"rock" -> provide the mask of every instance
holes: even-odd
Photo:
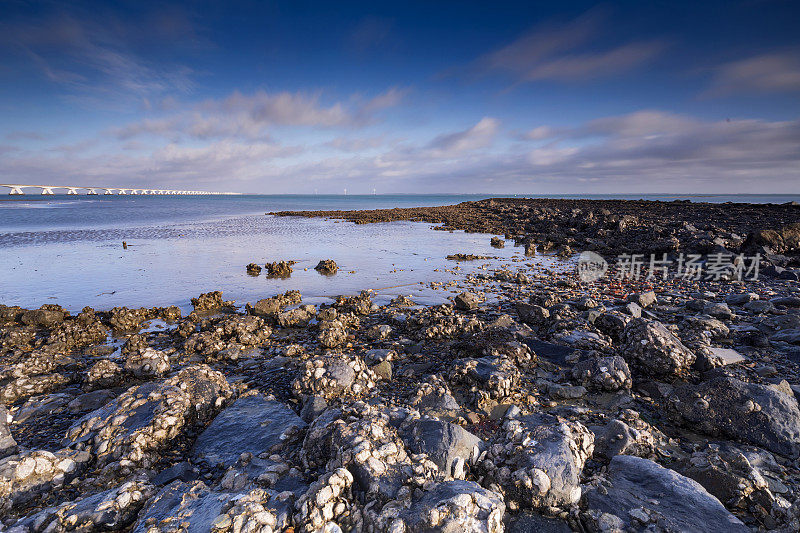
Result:
[[[733,316],[733,314],[729,307],[726,303],[717,303],[711,302],[704,305],[703,309],[703,313],[713,317],[725,320],[730,320]]]
[[[311,305],[307,305],[297,308],[279,313],[277,317],[278,323],[281,327],[306,327],[316,313],[316,308]]]
[[[315,532],[334,533],[342,530],[340,524],[347,531],[357,531],[361,529],[356,523],[349,523],[358,514],[352,500],[351,488],[354,481],[353,475],[346,468],[338,468],[333,471],[322,476],[310,486],[304,495],[296,503],[297,514],[295,516],[295,523],[301,532]]]
[[[383,361],[371,367],[370,367],[372,371],[378,379],[385,381],[392,381],[393,371],[391,363],[388,361]]]
[[[594,456],[601,460],[608,461],[617,455],[632,455],[647,458],[655,452],[656,440],[647,424],[640,420],[636,420],[641,427],[636,428],[619,419],[614,419],[596,433]]]
[[[422,414],[437,418],[453,418],[457,417],[461,410],[461,406],[453,396],[446,382],[437,375],[431,377],[429,381],[419,385],[414,396],[410,399],[409,404],[420,410]]]
[[[103,359],[94,364],[87,372],[86,378],[84,382],[84,389],[89,390],[102,389],[115,386],[119,384],[124,380],[122,367],[111,361]]]
[[[421,419],[413,424],[408,436],[405,440],[409,449],[415,453],[426,453],[429,459],[435,463],[444,474],[459,479],[464,479],[465,472],[464,464],[473,464],[485,446],[482,440],[478,437],[457,425],[451,423],[433,419]]]
[[[240,398],[219,413],[195,442],[191,455],[195,461],[203,461],[212,466],[229,467],[235,465],[244,452],[255,456],[265,453],[276,453],[307,424],[287,406],[277,401],[255,395]]]
[[[347,332],[342,326],[339,325],[327,328],[322,330],[317,337],[318,342],[323,346],[327,348],[335,348],[344,344],[347,339]]]
[[[559,333],[553,336],[552,340],[572,347],[577,349],[588,350],[604,350],[610,348],[611,344],[610,340],[603,335],[592,331],[588,331],[584,329],[575,329]]]
[[[142,379],[149,379],[164,376],[171,369],[169,359],[166,353],[148,348],[140,352],[134,352],[129,354],[126,359],[124,370],[136,377]]]
[[[505,495],[522,507],[546,508],[551,507],[567,507],[578,502],[581,496],[580,477],[586,460],[592,455],[594,436],[588,429],[578,422],[562,420],[549,414],[538,413],[506,420],[503,424],[504,434],[503,445],[490,447],[487,456],[493,467],[488,474],[498,485],[510,488]]]
[[[638,293],[631,295],[628,299],[629,303],[630,302],[636,303],[641,308],[646,308],[656,303],[657,297],[654,291],[645,291],[647,292]]]
[[[800,297],[796,296],[787,296],[783,297],[772,298],[769,302],[776,306],[792,308],[800,308]]]
[[[17,452],[17,444],[12,435],[8,426],[11,419],[6,407],[2,404],[0,404],[0,460]]]
[[[433,531],[475,533],[500,533],[504,531],[503,518],[506,511],[502,496],[486,489],[471,481],[454,480],[435,484],[430,490],[425,491],[420,499],[412,503],[410,508],[400,513],[399,517],[392,522],[389,531],[404,531],[410,533],[428,533]]]
[[[712,435],[721,435],[765,448],[775,453],[795,457],[800,455],[800,409],[795,398],[768,386],[745,382],[729,377],[720,377],[695,385],[686,385],[675,389],[670,399],[672,410],[686,423],[691,424],[693,429]]]
[[[475,309],[480,305],[481,301],[478,296],[472,293],[468,292],[462,292],[455,297],[454,300],[455,307],[460,310],[467,311]]]
[[[71,502],[64,503],[44,510],[17,522],[9,531],[14,533],[41,532],[64,533],[74,531],[88,532],[111,531],[123,529],[135,520],[138,512],[155,491],[151,484],[141,481],[128,481],[118,487]]]
[[[303,405],[300,416],[305,422],[310,423],[327,409],[328,405],[324,398],[320,395],[315,394],[309,396]]]
[[[501,399],[507,397],[518,382],[520,377],[520,371],[510,358],[504,357],[483,357],[476,359],[466,359],[456,362],[450,377],[453,382],[467,384],[477,403],[486,398]]]
[[[589,523],[592,530],[604,530],[603,524],[614,524],[619,531],[649,531],[715,533],[721,531],[743,533],[751,531],[697,482],[646,459],[630,456],[618,455],[611,460],[605,483],[587,490],[585,498],[588,510],[585,514],[585,521]]]
[[[497,248],[503,248],[505,244],[504,240],[502,238],[496,237],[492,237],[490,241],[491,246]]]
[[[257,276],[261,273],[262,267],[255,263],[251,263],[246,266],[246,270],[249,275]]]
[[[291,265],[295,263],[292,261],[279,261],[277,262],[268,263],[265,265],[269,277],[275,277],[286,278],[290,277],[293,270]]]
[[[64,410],[68,403],[73,399],[73,395],[66,393],[53,393],[47,395],[31,397],[21,406],[16,411],[14,415],[14,419],[16,423],[22,423],[30,419],[47,416]]]
[[[729,294],[725,300],[727,305],[738,306],[742,306],[749,303],[753,301],[759,300],[759,295],[756,293],[739,293],[737,294]]]
[[[353,355],[338,354],[329,356],[319,356],[306,361],[300,376],[293,382],[292,387],[298,397],[304,394],[319,394],[327,400],[345,394],[360,395],[365,394],[375,387],[375,375],[366,365],[360,357]]]
[[[68,410],[72,413],[83,413],[88,411],[92,411],[101,407],[115,398],[117,394],[113,391],[106,389],[101,389],[79,395],[70,401],[67,406]]]
[[[176,480],[187,481],[185,482],[192,481],[197,478],[197,473],[193,466],[187,461],[182,461],[175,464],[166,469],[159,472],[151,478],[151,482],[155,485],[162,486],[170,483]]]
[[[783,342],[796,345],[800,344],[800,329],[788,329],[777,332],[770,337],[770,342]]]
[[[368,338],[374,341],[384,340],[390,336],[392,332],[391,326],[385,324],[373,326],[366,331],[366,334]]]
[[[682,474],[695,480],[729,508],[745,508],[758,505],[768,509],[772,508],[774,497],[770,491],[768,481],[740,450],[730,446],[709,445],[707,448],[698,450],[675,467]]]
[[[572,369],[572,377],[582,385],[593,390],[615,391],[621,389],[630,389],[632,385],[632,378],[627,364],[623,358],[618,356],[611,356],[588,359],[575,364]]]
[[[222,301],[222,291],[212,291],[214,292],[204,293],[196,298],[192,298],[191,301],[195,311],[211,311],[220,309],[224,307],[229,307],[233,305],[234,301]]]
[[[212,531],[212,523],[222,511],[228,501],[225,495],[213,492],[201,481],[187,483],[175,481],[163,489],[150,500],[146,508],[141,512],[137,521],[132,530],[136,533],[149,533],[153,531],[170,531],[176,529],[176,522],[181,521],[184,531]]]
[[[57,306],[48,306],[46,305],[39,309],[26,311],[21,315],[20,320],[23,324],[41,328],[51,328],[63,322],[67,313],[64,309]]]
[[[624,330],[624,339],[623,356],[633,369],[645,374],[662,377],[674,377],[684,374],[695,361],[695,355],[673,334],[661,323],[655,320],[639,319],[633,319]]]
[[[92,456],[87,452],[67,449],[63,449],[53,453],[45,450],[30,451],[16,455],[12,455],[0,460],[0,512],[7,511],[30,501],[42,495],[59,488],[81,475],[88,466]]]
[[[314,269],[322,274],[328,275],[332,275],[336,273],[339,268],[335,261],[331,259],[326,259],[319,262]]]
[[[774,310],[775,308],[772,302],[764,300],[754,300],[745,304],[744,308],[752,313],[757,314],[762,314],[770,312]]]
[[[150,382],[131,388],[108,404],[86,415],[74,424],[67,432],[66,445],[82,444],[94,454],[99,465],[103,466],[113,462],[127,462],[147,468],[160,458],[158,453],[190,426],[207,421],[232,394],[232,389],[223,375],[204,365],[186,368],[163,383]]]
[[[744,356],[737,351],[731,348],[709,347],[699,354],[695,364],[703,371],[723,366],[739,363],[747,360]]]
[[[260,300],[253,305],[246,304],[246,309],[249,314],[262,317],[276,317],[286,306],[298,304],[302,301],[301,295],[299,291],[293,290],[280,295]]]
[[[66,375],[58,373],[39,375],[27,377],[20,377],[6,384],[0,391],[0,403],[11,405],[21,400],[36,395],[46,394],[62,388],[71,381],[70,377]]]

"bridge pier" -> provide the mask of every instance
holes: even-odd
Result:
[[[87,191],[87,195],[96,195],[98,194],[94,188],[88,188]]]
[[[42,187],[42,191],[41,194],[44,195],[54,195],[54,193],[52,189],[52,187]]]
[[[77,195],[77,192],[75,188],[68,188],[67,194],[70,195]]]

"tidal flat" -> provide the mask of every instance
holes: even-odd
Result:
[[[0,311],[0,516],[7,531],[438,531],[747,531],[800,529],[800,212],[798,205],[497,198],[442,206],[360,210],[268,210],[200,222],[180,221],[104,230],[103,238],[82,227],[78,238],[41,244],[63,248],[35,280],[55,286],[19,295],[5,281],[25,283],[38,245],[24,242],[23,230],[0,236],[4,281]],[[592,251],[608,264],[594,276],[578,269],[582,253]],[[111,295],[93,296],[114,285],[127,288]],[[698,258],[692,271],[685,268],[689,256]]]

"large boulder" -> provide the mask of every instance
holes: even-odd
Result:
[[[101,466],[116,462],[121,466],[132,464],[148,467],[159,459],[159,451],[190,427],[207,421],[233,393],[233,389],[222,374],[204,365],[187,368],[165,382],[150,382],[131,388],[113,401],[81,418],[67,432],[66,444],[72,446],[80,445],[92,452]]]
[[[593,453],[594,434],[578,422],[562,420],[553,415],[537,413],[505,421],[503,425],[504,434],[499,446],[490,446],[484,466],[489,470],[488,474],[498,485],[510,488],[507,495],[521,507],[546,508],[551,507],[567,507],[578,502],[581,494],[580,479],[585,462]]]
[[[716,436],[722,436],[760,446],[778,454],[795,457],[800,456],[800,410],[794,397],[769,386],[744,382],[731,377],[720,377],[695,385],[685,385],[674,390],[670,400],[671,408],[677,416],[694,429]]]
[[[633,369],[637,370],[643,374],[659,377],[674,377],[683,374],[691,367],[695,360],[695,355],[670,331],[661,323],[655,320],[639,319],[634,319],[625,327],[624,338],[623,356]]]
[[[235,464],[243,453],[248,453],[254,456],[275,451],[279,448],[293,435],[306,426],[305,422],[296,415],[290,408],[278,401],[266,399],[262,396],[249,396],[241,398],[218,414],[196,441],[193,448],[193,456],[196,461],[202,461],[214,466],[230,467]]]
[[[722,531],[729,533],[743,533],[751,531],[697,482],[646,459],[622,455],[612,458],[605,482],[588,489],[585,495],[587,510],[583,517],[592,531],[612,529],[616,531],[659,531],[667,533],[679,533],[687,531],[698,533],[714,533]]]

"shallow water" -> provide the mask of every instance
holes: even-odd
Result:
[[[36,307],[44,303],[58,303],[75,312],[87,305],[99,310],[125,305],[130,307],[177,305],[187,310],[190,297],[213,290],[223,290],[225,299],[233,299],[242,304],[292,289],[300,290],[306,302],[316,303],[330,296],[356,293],[363,289],[375,289],[378,302],[401,294],[410,295],[419,304],[442,303],[451,292],[433,290],[419,282],[451,281],[457,277],[448,271],[459,264],[445,259],[446,255],[459,252],[495,256],[493,260],[460,263],[463,271],[477,271],[484,265],[497,266],[520,254],[521,248],[491,248],[488,235],[432,230],[430,224],[402,222],[363,225],[320,219],[301,219],[260,215],[227,219],[222,221],[169,226],[160,230],[94,231],[89,239],[84,232],[64,232],[62,242],[45,237],[38,242],[3,247],[0,256],[0,270],[3,274],[0,299],[3,304]],[[269,279],[264,272],[255,278],[246,274],[245,265],[251,262],[261,264],[277,260],[295,260],[294,271],[289,279]],[[341,269],[335,276],[325,276],[312,269],[320,259],[335,259]],[[121,248],[122,235],[140,235],[127,238],[128,250]]]
[[[359,225],[340,221],[265,216],[266,211],[308,209],[360,209],[444,205],[483,198],[490,195],[389,196],[230,196],[184,197],[105,196],[93,197],[3,197],[0,201],[0,304],[37,307],[45,303],[58,303],[74,312],[88,305],[100,311],[123,305],[131,307],[179,305],[184,311],[190,308],[189,299],[205,291],[223,290],[225,299],[235,299],[240,305],[292,289],[300,290],[306,302],[317,303],[337,294],[352,294],[364,289],[375,289],[379,303],[399,294],[411,295],[419,304],[439,303],[461,289],[431,290],[428,282],[447,282],[458,278],[451,270],[458,264],[444,259],[449,253],[467,253],[497,257],[491,260],[461,263],[462,273],[511,264],[512,258],[521,258],[521,249],[508,246],[500,250],[490,247],[488,235],[433,231],[430,224],[405,222]],[[292,276],[286,280],[247,276],[244,265],[279,260],[297,260]],[[335,259],[341,270],[329,278],[312,269],[321,259]],[[552,265],[558,264],[550,258],[537,257],[534,263]],[[786,197],[770,197],[772,201],[788,201]],[[739,197],[740,201],[758,201],[754,198]]]

